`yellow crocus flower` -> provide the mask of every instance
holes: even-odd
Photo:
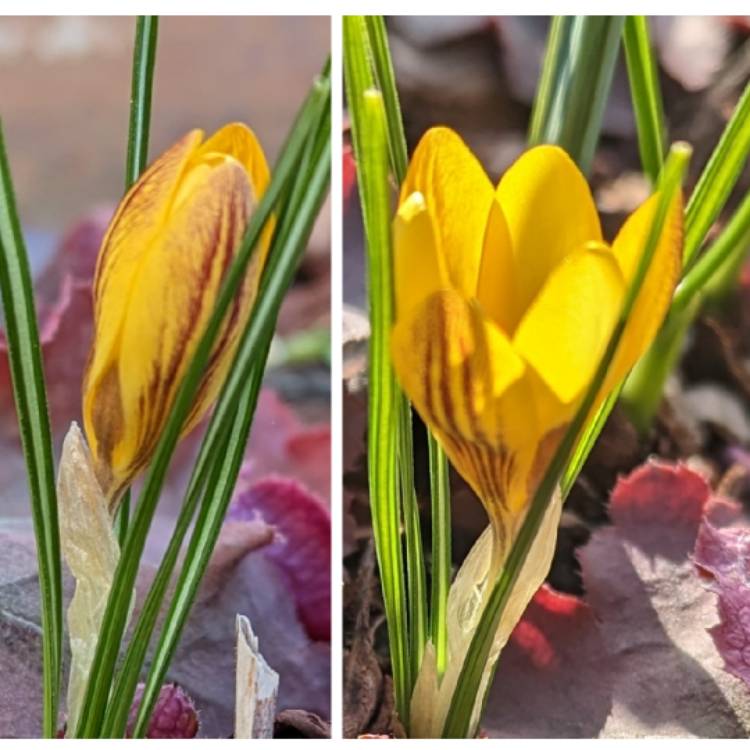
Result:
[[[94,337],[83,384],[83,419],[98,481],[112,509],[124,488],[150,460],[183,377],[215,305],[221,283],[239,247],[249,218],[269,183],[269,169],[262,149],[253,133],[243,124],[228,124],[205,141],[203,131],[193,130],[153,162],[123,199],[104,238],[93,283]],[[250,315],[273,229],[268,223],[250,266],[219,335],[182,434],[196,425],[212,405],[234,356],[240,333]]]
[[[530,499],[594,375],[619,315],[629,282],[636,270],[657,205],[658,194],[648,199],[629,217],[611,245],[604,242],[596,209],[585,178],[562,148],[544,145],[528,150],[511,166],[494,189],[482,167],[457,134],[448,128],[433,128],[424,135],[413,156],[402,189],[394,225],[395,323],[391,340],[393,364],[400,384],[455,466],[482,501],[490,519],[494,537],[491,569],[496,571],[516,533]],[[620,381],[652,341],[668,307],[680,271],[682,250],[682,207],[679,195],[672,204],[649,270],[598,402]]]

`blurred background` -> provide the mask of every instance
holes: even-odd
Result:
[[[23,223],[57,231],[98,201],[119,199],[122,191],[128,121],[134,20],[124,17],[0,17],[0,84],[3,124]],[[150,147],[151,156],[159,154],[192,127],[211,132],[229,121],[240,120],[253,127],[272,163],[297,108],[329,50],[329,19],[317,17],[164,17],[160,23],[154,85]]]

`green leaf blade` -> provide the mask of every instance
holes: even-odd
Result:
[[[62,633],[62,582],[60,544],[54,464],[43,367],[34,302],[33,289],[27,254],[20,227],[2,129],[0,124],[0,289],[5,317],[5,327],[14,398],[29,484],[32,516],[36,540],[41,598],[43,666],[43,733],[47,738],[56,737],[61,673]]]

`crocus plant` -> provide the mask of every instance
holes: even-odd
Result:
[[[205,141],[201,131],[192,131],[154,161],[122,199],[102,243],[93,283],[94,336],[83,383],[83,412],[88,449],[76,425],[72,425],[64,446],[58,482],[63,552],[77,583],[67,614],[72,656],[68,692],[68,723],[75,728],[120,550],[114,534],[114,518],[121,493],[150,462],[172,406],[177,389],[204,334],[225,274],[240,246],[251,213],[267,187],[270,175],[263,151],[251,130],[241,124],[230,124]],[[214,402],[236,351],[239,335],[247,324],[268,250],[273,225],[270,221],[212,351],[210,366],[203,376],[182,434],[193,428]]]
[[[400,384],[455,466],[483,502],[490,524],[458,574],[448,601],[448,669],[440,676],[428,643],[412,701],[411,730],[414,736],[439,736],[472,630],[493,582],[500,572],[532,496],[566,428],[578,408],[605,351],[651,227],[659,195],[655,193],[629,217],[610,246],[603,239],[598,216],[586,180],[569,156],[555,145],[530,148],[506,171],[496,188],[459,136],[447,128],[433,128],[425,134],[413,154],[402,188],[393,229],[396,320],[391,339],[393,364]],[[653,340],[667,310],[680,272],[682,249],[682,204],[679,193],[672,202],[647,274],[594,409],[623,378]],[[488,677],[501,648],[549,569],[561,507],[559,498],[533,553],[536,564],[524,568],[496,639],[493,662],[487,665]]]

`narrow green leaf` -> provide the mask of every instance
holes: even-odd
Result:
[[[119,547],[122,548],[126,540],[129,523],[130,514],[131,496],[129,488],[124,494],[122,498],[114,520],[114,525]]]
[[[473,709],[498,625],[527,555],[530,550],[557,485],[568,462],[616,352],[656,248],[672,199],[680,188],[691,149],[685,144],[675,144],[665,165],[662,191],[655,215],[634,277],[628,289],[619,318],[598,368],[584,399],[567,429],[533,497],[523,523],[510,551],[502,572],[493,589],[473,637],[457,682],[443,732],[443,737],[456,738],[466,737],[474,731],[470,725]],[[486,702],[486,693],[481,699]]]
[[[383,15],[364,16],[369,43],[369,46],[377,87],[383,95],[387,126],[389,150],[393,172],[399,184],[404,180],[408,162],[406,141],[398,95],[388,41],[387,32]]]
[[[648,351],[635,366],[627,379],[623,392],[623,404],[630,419],[642,434],[646,433],[652,422],[662,398],[665,384],[682,351],[686,333],[697,317],[706,299],[715,287],[736,281],[736,276],[750,247],[750,193],[744,199],[718,238],[697,260],[678,286],[666,320]]]
[[[703,291],[717,273],[729,264],[730,269],[735,265],[740,265],[748,250],[748,237],[750,233],[750,192],[744,198],[717,239],[697,260],[678,286],[673,303],[673,310],[677,312],[685,308],[695,296]]]
[[[411,439],[406,445],[406,438],[411,436],[412,425],[410,408],[406,399],[402,396],[397,406],[406,422],[397,432],[399,443],[399,456],[400,488],[402,499],[406,553],[407,591],[409,634],[409,645],[411,660],[411,673],[413,677],[419,672],[427,639],[427,604],[425,563],[421,533],[420,512],[414,485]]]
[[[611,392],[599,408],[596,415],[586,427],[572,454],[571,458],[566,467],[560,483],[560,487],[563,499],[567,497],[583,467],[620,396],[622,385]]]
[[[393,296],[390,221],[389,150],[383,97],[375,88],[376,83],[368,57],[369,45],[365,18],[361,16],[345,16],[344,21],[344,67],[347,98],[352,124],[352,132],[367,251],[368,296],[371,330],[369,345],[368,471],[372,521],[387,623],[396,706],[402,721],[407,725],[412,681],[406,583],[401,537],[401,495],[397,465],[400,443],[397,431],[404,428],[398,404],[399,395],[389,357],[389,339],[393,316]]]
[[[281,196],[288,191],[310,132],[318,125],[309,118],[315,110],[319,97],[327,97],[327,92],[317,87],[306,101],[274,171],[270,184],[251,219],[240,249],[225,278],[214,310],[179,389],[147,474],[118,565],[99,637],[78,730],[80,736],[93,737],[98,735],[103,724],[110,686],[118,652],[111,644],[121,642],[129,607],[130,598],[148,532],[170,460],[180,434],[181,427],[190,409],[216,337],[228,308],[241,282],[263,227]]]
[[[649,36],[648,21],[645,16],[628,16],[624,22],[623,37],[631,95],[637,130],[640,156],[643,170],[653,185],[657,184],[664,158],[664,146],[666,130],[664,122],[662,98],[658,78],[657,66]]]
[[[611,86],[624,22],[623,17],[607,16],[565,16],[552,19],[543,68],[532,114],[529,138],[530,145],[554,143],[564,148],[576,162],[584,173],[588,173],[600,133],[604,110]]]
[[[428,450],[430,474],[432,527],[431,606],[431,638],[435,650],[438,675],[442,676],[447,666],[448,655],[447,604],[452,574],[451,541],[451,512],[448,462],[444,453],[433,436],[428,434]]]
[[[30,492],[31,508],[36,541],[41,601],[43,670],[43,733],[46,738],[56,737],[61,673],[62,629],[62,599],[61,562],[54,464],[43,367],[28,258],[20,226],[2,128],[0,123],[0,290],[5,318],[5,329],[13,391]]]
[[[139,16],[137,20],[133,59],[131,100],[128,143],[126,162],[126,189],[132,186],[145,168],[148,161],[148,152],[153,81],[158,32],[158,16]]]
[[[427,604],[425,564],[420,522],[413,477],[414,458],[411,404],[396,384],[397,436],[399,447],[398,463],[401,480],[401,491],[404,498],[404,531],[406,540],[409,625],[409,639],[411,652],[412,680],[416,679],[427,640]],[[383,95],[390,162],[396,181],[400,184],[405,178],[408,162],[406,141],[385,23],[382,16],[365,16],[368,57],[371,63],[374,84]],[[434,443],[434,449],[442,454],[442,449],[435,443],[428,430],[428,439]],[[450,498],[441,498],[448,503]]]
[[[700,308],[700,300],[695,296],[688,307],[679,311],[671,310],[658,333],[653,343],[629,373],[622,390],[622,404],[629,419],[641,435],[647,434],[663,396],[664,386],[682,351],[685,334],[695,318]]]
[[[566,53],[569,21],[566,16],[554,16],[550,21],[550,26],[547,39],[540,77],[538,82],[530,119],[528,138],[529,146],[544,143],[547,139],[545,134],[547,130],[553,103],[558,95],[556,88],[559,74],[563,66]]]
[[[739,101],[693,191],[685,211],[685,231],[684,258],[685,273],[690,270],[702,245],[711,227],[720,214],[746,163],[750,149],[750,83],[748,83]]]

